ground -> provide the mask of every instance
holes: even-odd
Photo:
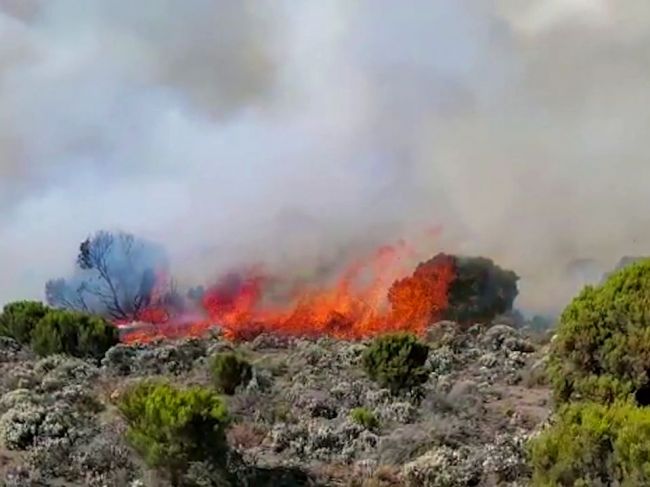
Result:
[[[1,375],[0,380],[0,470],[6,486],[128,486],[167,485],[161,475],[147,470],[124,440],[125,424],[114,406],[125,386],[143,378],[162,376],[178,384],[201,384],[212,387],[208,364],[212,355],[234,348],[253,364],[253,379],[226,400],[234,422],[227,434],[241,485],[423,486],[528,485],[529,471],[526,463],[525,442],[550,415],[549,391],[542,381],[545,345],[506,325],[476,326],[464,331],[453,322],[433,323],[424,339],[432,348],[427,361],[428,380],[420,389],[395,397],[368,379],[359,361],[367,342],[349,342],[323,338],[313,340],[263,335],[249,342],[234,344],[215,333],[207,338],[133,346],[119,345],[111,349],[100,364],[58,355],[40,359],[7,338],[0,342]],[[189,475],[195,485],[221,485],[204,465],[196,464]],[[349,413],[360,406],[375,414],[379,425],[370,428],[356,423]]]

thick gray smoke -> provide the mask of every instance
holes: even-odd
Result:
[[[648,136],[650,125],[650,3],[637,0],[342,0],[325,2],[216,0],[0,0],[0,300],[42,296],[45,280],[71,271],[79,242],[99,228],[118,228],[163,242],[174,257],[174,269],[191,277],[207,277],[235,263],[255,258],[297,268],[437,225],[443,225],[443,235],[431,249],[487,255],[522,274],[520,306],[543,311],[563,305],[584,276],[570,266],[579,261],[606,268],[623,255],[644,255],[650,248]]]

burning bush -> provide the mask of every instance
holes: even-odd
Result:
[[[609,277],[605,283],[597,287],[587,286],[563,312],[551,352],[549,364],[549,373],[557,400],[561,402],[577,399],[610,400],[635,394],[637,401],[644,405],[650,404],[650,305],[650,260],[645,260],[628,266]]]
[[[228,415],[224,402],[216,393],[198,386],[185,389],[179,389],[167,383],[155,382],[141,382],[125,392],[119,403],[119,409],[129,425],[127,437],[135,450],[139,452],[150,467],[166,469],[170,474],[173,485],[179,485],[179,480],[191,462],[209,461],[216,465],[222,465],[227,451],[225,429],[228,422]]]
[[[386,335],[376,338],[364,352],[362,358],[362,364],[368,376],[382,387],[389,388],[394,395],[400,391],[414,387],[426,381],[428,375],[424,366],[430,350],[427,346],[419,342],[414,335],[406,333],[395,333]]]
[[[29,344],[31,340],[33,331],[40,320],[48,313],[49,309],[40,302],[30,301],[21,301],[12,303],[6,305],[0,315],[0,335],[11,337],[22,344]]]
[[[32,346],[35,352],[41,355],[48,355],[61,353],[79,357],[101,358],[107,350],[118,342],[118,333],[115,327],[101,318],[82,313],[64,310],[50,310],[37,324],[32,335]]]
[[[423,271],[401,280],[393,286],[389,294],[390,307],[386,302],[386,293],[399,271],[401,260],[406,251],[402,246],[381,248],[368,259],[352,263],[330,287],[311,287],[300,284],[289,292],[290,297],[282,304],[267,298],[273,296],[274,285],[291,284],[268,275],[258,268],[226,275],[204,293],[202,303],[210,319],[223,327],[227,336],[238,339],[249,339],[263,332],[312,336],[328,335],[345,339],[356,339],[388,332],[403,331],[422,333],[431,319],[439,316],[446,307],[448,286],[454,275],[451,260],[445,257],[437,259]]]
[[[394,282],[387,293],[391,308],[390,314],[387,318],[389,323],[396,325],[403,330],[410,330],[420,334],[430,322],[437,321],[443,317],[449,306],[449,289],[455,278],[455,258],[443,254],[439,254],[432,259],[417,266],[413,274]]]
[[[224,393],[230,395],[234,394],[237,387],[246,384],[251,380],[252,374],[252,368],[249,362],[232,352],[224,352],[216,355],[213,359],[211,365],[211,371],[213,380],[218,388]]]
[[[518,277],[514,272],[502,269],[491,260],[481,257],[460,257],[443,254],[438,254],[433,258],[419,265],[411,276],[396,281],[389,291],[389,299],[394,311],[402,311],[396,314],[403,316],[410,316],[412,320],[426,316],[426,324],[439,319],[446,319],[463,323],[488,322],[497,316],[511,310],[514,301],[518,293],[517,285]]]
[[[490,320],[499,314],[509,311],[517,294],[517,275],[497,266],[491,260],[482,258],[463,258],[441,253],[421,264],[409,275],[403,265],[414,257],[413,249],[401,242],[393,246],[383,246],[367,258],[353,261],[325,286],[323,282],[309,283],[268,273],[263,266],[254,266],[224,274],[213,285],[206,288],[199,287],[189,290],[186,304],[194,309],[193,319],[189,324],[174,312],[174,300],[147,298],[143,308],[139,297],[136,308],[140,321],[148,321],[156,325],[151,333],[125,332],[125,339],[134,341],[153,338],[157,335],[165,336],[203,332],[212,326],[218,325],[229,339],[250,340],[262,333],[308,336],[327,335],[342,339],[358,339],[399,331],[423,335],[431,323],[447,318],[465,323]],[[120,324],[125,313],[113,313],[117,307],[110,301],[106,306]],[[110,298],[113,292],[101,292]]]

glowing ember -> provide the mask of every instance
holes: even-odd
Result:
[[[282,284],[281,280],[265,274],[261,268],[255,268],[239,273],[226,275],[205,292],[202,301],[202,319],[184,320],[172,317],[164,308],[153,307],[144,311],[140,318],[153,324],[149,327],[127,331],[122,335],[127,342],[140,342],[162,337],[199,336],[215,325],[220,327],[229,339],[250,339],[263,332],[304,336],[327,335],[343,339],[357,339],[392,331],[408,331],[421,334],[428,323],[441,317],[448,305],[448,289],[455,276],[455,265],[453,257],[442,254],[419,266],[411,276],[407,275],[406,261],[414,257],[414,252],[403,241],[396,245],[383,247],[368,259],[354,263],[346,269],[333,284],[314,289],[304,285],[290,290],[291,299],[280,303],[272,298],[275,285]]]

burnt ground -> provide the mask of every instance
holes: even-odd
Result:
[[[159,473],[148,471],[124,439],[125,426],[114,405],[123,387],[142,378],[161,377],[181,385],[198,384],[212,386],[208,366],[211,355],[234,348],[253,364],[253,379],[226,400],[233,420],[228,436],[239,485],[427,486],[528,485],[525,443],[550,414],[550,394],[543,382],[544,345],[507,325],[476,326],[462,332],[454,323],[444,322],[432,326],[426,338],[432,349],[427,362],[428,380],[420,389],[396,397],[367,379],[359,361],[367,343],[338,341],[327,338],[312,340],[263,335],[249,342],[236,344],[214,337],[134,346],[118,345],[109,351],[101,364],[60,356],[39,359],[6,338],[0,344],[0,476],[6,486],[126,486],[169,485]],[[218,474],[199,463],[192,467],[187,480],[194,485],[224,485]],[[356,408],[365,407],[378,418],[378,426],[369,429],[354,422],[349,412]]]

